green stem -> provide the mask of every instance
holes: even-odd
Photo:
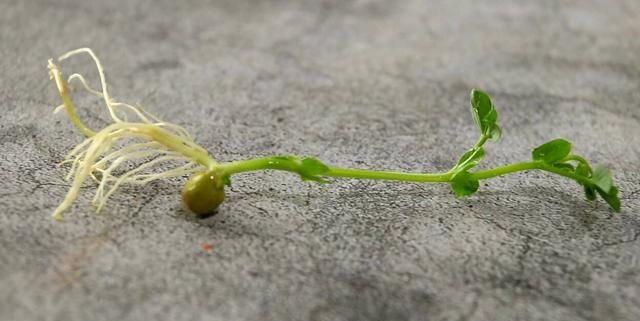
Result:
[[[475,144],[473,148],[478,148],[484,145],[484,143],[490,138],[486,135],[482,134],[478,140]]]
[[[329,177],[383,180],[421,182],[450,182],[454,173],[449,172],[441,173],[411,173],[392,171],[386,171],[332,167],[328,167],[328,169],[320,174],[320,176]],[[223,176],[229,176],[238,173],[270,169],[279,170],[302,174],[304,170],[300,159],[275,156],[231,162],[217,165],[216,170]],[[471,177],[478,180],[483,180],[516,172],[528,170],[542,170],[569,178],[581,183],[591,183],[589,179],[575,174],[564,169],[555,167],[538,161],[529,161],[527,162],[518,162],[494,168],[471,173]]]
[[[565,169],[545,164],[541,164],[540,170],[541,169],[548,172],[549,172],[562,176],[572,179],[578,182],[578,183],[592,185],[594,184],[592,180],[588,178],[578,175]]]
[[[563,162],[571,160],[576,161],[585,165],[590,174],[593,174],[593,171],[587,160],[582,157],[578,155],[572,154],[570,154],[561,160],[560,162]]]
[[[235,161],[221,164],[216,167],[217,170],[224,175],[230,175],[238,173],[270,169],[280,170],[299,173],[299,165],[289,160],[282,159],[277,156],[266,157],[246,160]]]
[[[518,163],[514,163],[498,167],[491,169],[473,172],[471,176],[477,180],[481,180],[516,172],[534,169],[541,169],[541,164],[537,162],[520,162]]]
[[[329,171],[322,174],[322,176],[348,178],[368,179],[385,180],[405,181],[418,182],[449,182],[453,173],[435,173],[431,174],[423,173],[411,173],[388,171],[382,171],[359,169],[340,168],[334,167],[329,167]]]
[[[398,172],[392,171],[381,171],[362,169],[356,169],[332,167],[328,167],[328,171],[322,173],[320,176],[365,179],[373,179],[402,181],[425,182],[448,182],[452,174],[448,173],[431,174],[413,173]],[[268,157],[224,163],[217,166],[217,170],[223,175],[230,175],[245,172],[270,169],[286,171],[300,174],[302,170],[300,159],[289,159],[277,156]]]
[[[592,184],[591,180],[585,177],[577,175],[575,173],[537,161],[529,161],[527,162],[522,162],[509,164],[491,169],[474,172],[471,176],[477,180],[481,180],[499,176],[520,171],[531,170],[541,170],[549,172],[572,179],[582,184]]]

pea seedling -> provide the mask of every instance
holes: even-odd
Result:
[[[480,134],[476,143],[464,153],[450,170],[440,173],[414,173],[331,167],[312,157],[301,158],[294,156],[274,156],[220,163],[214,160],[205,149],[195,143],[192,137],[183,127],[163,121],[147,112],[140,107],[117,101],[109,94],[102,64],[90,48],[81,48],[62,55],[57,61],[62,61],[78,54],[88,54],[94,61],[100,78],[101,90],[93,89],[81,74],[73,74],[65,81],[59,68],[50,59],[48,65],[51,78],[55,81],[62,103],[54,112],[65,109],[71,121],[86,138],[65,157],[63,163],[70,163],[71,168],[66,178],[73,181],[66,196],[52,216],[59,221],[76,198],[83,183],[91,177],[97,184],[97,190],[92,202],[98,213],[113,193],[124,184],[142,185],[157,179],[190,176],[182,190],[183,203],[198,216],[213,213],[225,199],[224,185],[230,185],[232,175],[246,172],[262,170],[280,170],[298,174],[302,180],[327,184],[327,178],[371,179],[429,183],[433,182],[448,183],[457,197],[470,196],[479,189],[479,181],[520,171],[539,170],[559,175],[575,181],[583,187],[587,200],[594,201],[599,194],[615,212],[620,210],[620,200],[609,170],[601,164],[592,168],[584,158],[571,153],[571,143],[563,139],[553,139],[533,149],[532,159],[484,170],[472,171],[485,156],[484,144],[490,139],[495,140],[501,136],[501,130],[497,123],[498,115],[488,95],[480,90],[473,89],[470,96],[471,114]],[[113,123],[98,131],[94,131],[85,125],[76,114],[66,86],[73,81],[78,82],[87,92],[100,98],[104,101]]]

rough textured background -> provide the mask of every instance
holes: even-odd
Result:
[[[640,315],[640,105],[640,1],[623,1],[243,1],[48,1],[0,0],[0,320],[637,320]],[[622,215],[615,215],[601,203],[594,206],[584,201],[580,188],[562,178],[534,172],[490,180],[475,197],[457,201],[446,186],[343,180],[324,188],[301,182],[292,175],[272,172],[238,176],[219,215],[205,220],[192,219],[180,206],[178,182],[163,182],[119,193],[100,217],[87,204],[93,188],[88,188],[61,225],[48,218],[66,192],[65,169],[54,166],[81,138],[64,115],[50,114],[58,99],[46,71],[46,59],[83,45],[94,48],[105,64],[114,96],[125,101],[140,102],[157,115],[186,126],[218,159],[229,160],[278,153],[313,155],[335,165],[419,171],[446,170],[477,137],[468,112],[468,92],[473,86],[489,91],[497,105],[505,133],[503,141],[490,145],[486,166],[526,159],[532,147],[558,135],[573,141],[577,153],[612,166],[623,197]],[[77,97],[79,112],[94,128],[104,124],[105,112],[98,101]],[[84,56],[64,64],[63,71],[83,71],[95,82],[93,66]],[[205,242],[214,245],[209,253],[201,249]]]

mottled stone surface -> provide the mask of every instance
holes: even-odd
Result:
[[[640,302],[640,1],[623,1],[149,1],[60,1],[2,0],[0,10],[0,320],[639,320]],[[561,178],[533,171],[488,181],[474,197],[456,200],[447,186],[341,180],[324,187],[302,182],[291,174],[270,172],[237,176],[219,215],[201,221],[188,216],[179,201],[180,182],[162,182],[118,192],[100,217],[87,205],[94,188],[87,186],[62,225],[48,218],[67,191],[66,170],[55,165],[81,138],[64,115],[50,113],[59,102],[46,70],[46,59],[81,46],[90,46],[101,56],[116,98],[139,103],[164,118],[185,126],[221,161],[278,153],[316,156],[334,165],[420,171],[446,170],[477,136],[468,112],[468,91],[474,86],[488,91],[494,99],[505,135],[502,141],[490,144],[484,167],[528,158],[531,148],[549,139],[562,136],[574,142],[575,150],[589,159],[610,165],[621,190],[622,214],[616,216],[603,204],[587,204],[579,187]],[[105,125],[106,113],[99,101],[77,97],[79,113],[93,128]],[[84,72],[95,83],[96,72],[85,57],[64,64],[64,69]]]

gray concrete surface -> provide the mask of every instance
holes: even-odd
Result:
[[[637,320],[640,315],[640,156],[640,1],[623,1],[169,1],[56,1],[0,0],[0,320]],[[334,165],[421,171],[446,170],[475,139],[475,130],[468,114],[468,92],[473,86],[489,91],[497,105],[505,135],[501,142],[489,145],[485,167],[528,158],[530,148],[549,139],[562,136],[574,142],[575,150],[589,159],[610,165],[621,190],[622,214],[615,215],[601,203],[595,206],[584,201],[580,188],[560,178],[534,172],[487,181],[476,196],[457,201],[447,186],[342,180],[321,188],[290,175],[272,172],[238,176],[219,215],[201,221],[188,216],[179,201],[180,182],[167,181],[118,193],[99,217],[86,205],[94,187],[88,186],[62,225],[48,217],[66,193],[65,170],[54,165],[81,139],[65,116],[50,113],[59,100],[46,72],[46,59],[81,46],[93,47],[104,62],[116,98],[141,103],[154,113],[187,127],[220,161],[280,153],[314,155]],[[96,100],[77,98],[80,115],[96,128],[104,124],[105,112]],[[90,61],[80,58],[64,65],[96,79]]]

